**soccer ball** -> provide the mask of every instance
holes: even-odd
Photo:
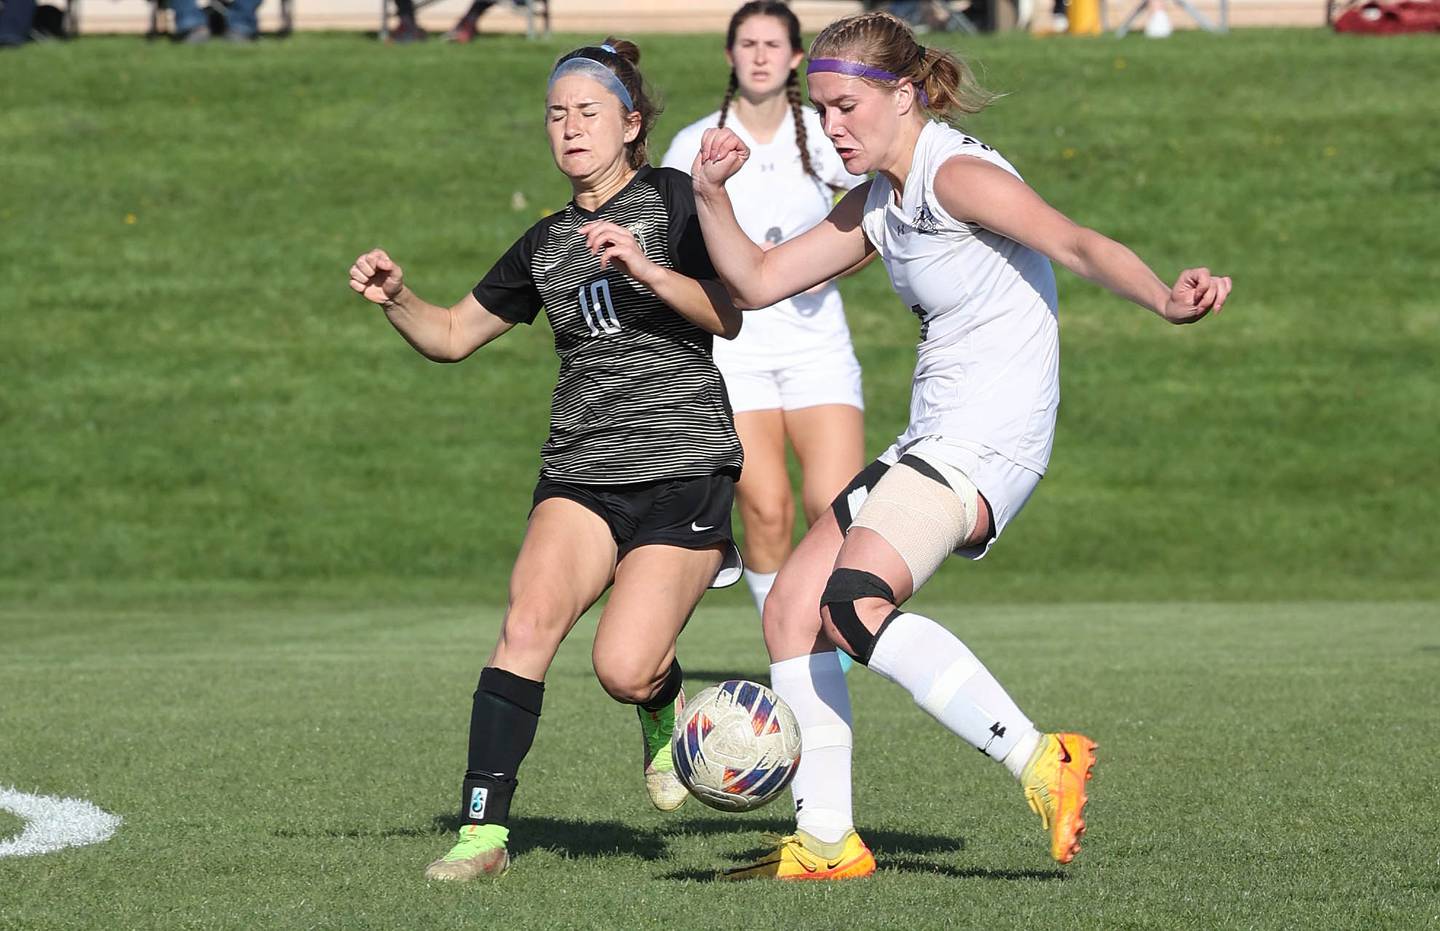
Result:
[[[801,738],[798,724],[789,706],[767,687],[748,680],[730,680],[702,691],[686,705],[672,737],[672,755],[676,774],[691,793],[704,804],[723,811],[749,811],[764,805],[781,793],[795,774],[801,755]]]

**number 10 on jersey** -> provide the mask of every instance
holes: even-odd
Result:
[[[585,321],[592,336],[617,333],[622,329],[612,301],[608,279],[603,278],[579,287],[579,301]]]

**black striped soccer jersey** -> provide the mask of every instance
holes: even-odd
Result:
[[[703,242],[689,177],[680,171],[643,166],[631,181],[594,213],[572,203],[536,224],[515,243],[473,290],[474,296],[489,312],[514,323],[532,323],[542,305],[552,329],[560,367],[552,401],[550,434],[541,452],[543,476],[583,484],[635,483],[740,470],[742,454],[722,378],[712,359],[712,338],[616,267],[600,268],[599,257],[591,254],[578,227],[598,219],[613,222],[631,231],[651,262],[696,279],[717,279]]]

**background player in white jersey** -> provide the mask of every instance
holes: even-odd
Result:
[[[992,148],[928,116],[976,112],[989,101],[963,62],[946,52],[920,47],[905,24],[885,13],[842,18],[821,33],[811,47],[809,92],[832,143],[852,173],[876,172],[875,179],[848,194],[823,224],[767,253],[753,246],[735,220],[724,186],[750,155],[744,141],[728,129],[708,132],[692,171],[702,227],[722,278],[743,306],[763,306],[812,286],[878,250],[895,288],[922,323],[908,428],[895,445],[856,478],[788,559],[767,602],[764,623],[774,690],[789,702],[802,726],[805,753],[793,784],[799,829],[761,863],[731,871],[733,878],[848,878],[872,873],[875,859],[853,830],[850,789],[851,705],[831,643],[909,691],[917,703],[965,741],[1007,766],[1049,832],[1050,854],[1063,864],[1077,853],[1095,744],[1080,734],[1042,734],[971,651],[939,623],[899,608],[952,552],[979,559],[1024,505],[1047,465],[1058,404],[1058,334],[1052,260],[1175,323],[1190,323],[1221,309],[1231,287],[1231,279],[1188,268],[1168,287],[1128,248],[1070,220],[1044,202]]]
[[[735,491],[744,533],[745,578],[760,610],[783,560],[791,550],[794,510],[785,449],[787,435],[803,471],[801,501],[808,524],[815,521],[863,463],[863,403],[860,368],[852,348],[839,289],[830,281],[747,317],[739,338],[716,346],[715,359],[725,379],[747,464]],[[688,172],[707,128],[732,128],[752,152],[748,165],[727,184],[742,230],[762,248],[771,248],[822,222],[834,204],[834,196],[865,181],[847,172],[833,147],[826,142],[817,115],[802,105],[797,70],[803,56],[799,21],[788,6],[774,0],[755,0],[740,7],[729,22],[725,51],[732,70],[721,108],[678,132],[662,164]]]
[[[389,320],[418,351],[435,361],[458,361],[545,309],[561,361],[533,511],[511,576],[510,599],[500,636],[474,692],[459,843],[425,870],[428,879],[463,880],[504,871],[508,864],[509,811],[518,771],[536,733],[546,673],[564,636],[608,588],[612,592],[598,623],[593,650],[595,674],[612,698],[636,706],[644,741],[643,773],[651,802],[663,811],[679,807],[688,794],[673,772],[669,741],[684,696],[675,640],[708,585],[732,582],[740,567],[729,527],[734,483],[743,455],[711,351],[712,334],[733,338],[742,322],[705,252],[687,175],[648,166],[645,142],[655,114],[636,66],[640,53],[632,44],[610,40],[563,56],[552,71],[546,99],[546,128],[555,163],[571,182],[574,200],[527,231],[463,300],[448,308],[426,303],[404,284],[401,269],[380,249],[360,256],[350,270],[350,287],[383,308]]]

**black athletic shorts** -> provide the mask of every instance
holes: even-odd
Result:
[[[711,588],[727,587],[740,579],[744,567],[730,527],[736,478],[728,472],[711,475],[628,484],[592,485],[553,480],[542,475],[534,491],[532,508],[548,498],[564,498],[577,502],[605,520],[616,543],[618,560],[641,545],[659,544],[698,550],[719,543],[724,544],[724,559]]]

